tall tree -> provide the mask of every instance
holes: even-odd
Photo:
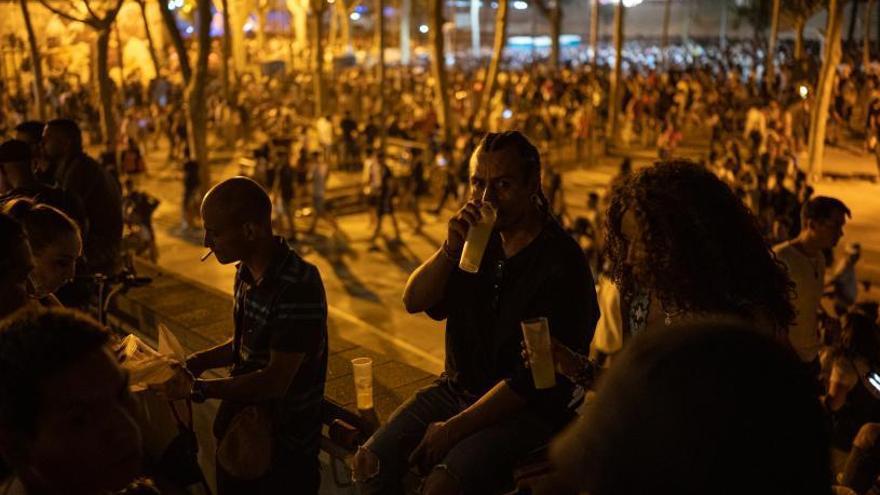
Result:
[[[863,67],[867,67],[870,63],[870,42],[871,28],[870,24],[871,16],[875,0],[868,0],[867,6],[863,21],[863,52],[862,61]],[[880,36],[879,32],[877,36]]]
[[[400,40],[401,64],[406,65],[410,65],[411,53],[411,26],[412,0],[401,0]]]
[[[766,82],[768,90],[772,90],[774,84],[775,72],[775,57],[777,46],[777,40],[779,28],[779,20],[780,16],[781,0],[773,0],[771,14],[770,37],[769,37],[765,63],[765,68]]]
[[[786,0],[781,4],[780,15],[780,25],[795,30],[794,56],[796,60],[802,59],[804,55],[804,31],[806,24],[816,13],[825,8],[826,4],[826,0]]]
[[[481,129],[486,130],[488,117],[491,110],[491,104],[497,84],[497,80],[506,40],[506,36],[508,20],[508,12],[509,0],[498,0],[498,7],[496,13],[494,38],[492,56],[483,86],[483,92],[475,124]]]
[[[34,87],[35,101],[39,119],[42,121],[47,121],[46,102],[46,98],[43,79],[41,55],[31,20],[29,9],[27,4],[27,0],[19,0],[20,7],[22,12],[23,20],[26,28],[30,53],[31,63],[34,80]]]
[[[847,45],[851,45],[853,43],[855,32],[857,18],[858,16],[859,0],[850,0],[850,9],[849,24],[847,36]]]
[[[379,102],[380,123],[380,149],[384,155],[386,140],[386,103],[385,72],[386,67],[385,60],[385,49],[386,45],[385,34],[385,0],[378,0],[377,3],[377,25],[376,40],[378,60],[377,69],[377,75]]]
[[[560,41],[562,17],[562,11],[561,0],[538,0],[534,3],[538,9],[547,20],[550,28],[551,50],[550,60],[554,69],[558,69],[560,65]]]
[[[148,20],[146,9],[146,0],[136,0],[140,11],[145,33],[148,43],[149,53],[156,77],[159,77],[160,69],[160,65],[155,45],[154,39],[152,35],[150,24]]]
[[[184,84],[188,84],[192,76],[192,71],[187,51],[175,17],[164,0],[158,0],[160,13],[173,47],[177,56],[180,69]]]
[[[836,75],[836,68],[841,58],[841,33],[843,13],[843,0],[828,0],[828,15],[825,34],[825,47],[823,61],[815,96],[815,100],[811,110],[808,152],[808,171],[811,178],[819,177],[822,173],[822,163],[824,155],[825,140],[829,106]]]
[[[83,0],[84,13],[75,10],[63,10],[49,3],[49,0],[39,0],[43,6],[60,17],[73,22],[79,22],[91,28],[97,35],[95,78],[98,83],[98,87],[103,138],[107,151],[115,152],[116,148],[117,127],[113,105],[112,84],[110,79],[108,63],[110,32],[124,0],[110,0],[98,2],[97,0]]]
[[[595,74],[595,69],[598,61],[599,39],[599,29],[600,25],[599,18],[599,0],[590,0],[590,46],[593,52],[593,56],[591,61]]]
[[[617,138],[621,93],[622,71],[622,51],[624,31],[624,17],[625,9],[622,1],[616,4],[614,14],[614,29],[613,36],[615,55],[615,64],[611,76],[611,89],[608,104],[608,112],[609,116],[607,125],[606,150],[616,142]]]
[[[208,60],[211,48],[210,26],[212,17],[211,12],[211,0],[196,0],[196,21],[198,46],[194,73],[187,87],[186,103],[187,107],[187,127],[190,144],[199,167],[200,182],[203,194],[211,185],[208,161],[207,132],[207,100],[206,89],[208,77]]]
[[[230,61],[232,57],[232,31],[230,19],[229,0],[221,0],[223,28],[223,34],[221,44],[221,59],[222,87],[224,98],[227,103],[231,103],[234,97],[231,85],[231,78]]]
[[[431,25],[430,29],[432,50],[432,73],[434,81],[434,100],[435,108],[438,114],[438,122],[440,126],[442,142],[447,144],[451,142],[451,119],[448,92],[448,78],[445,63],[445,52],[443,28],[444,22],[443,9],[445,4],[444,0],[430,0],[431,12]]]
[[[324,56],[323,33],[323,16],[326,9],[326,2],[323,0],[309,0],[310,7],[309,12],[310,30],[312,35],[311,46],[313,74],[315,106],[315,118],[319,117],[325,113],[326,109],[326,90],[324,84]]]
[[[669,29],[671,14],[671,0],[665,0],[661,40],[661,54],[664,66],[668,63],[668,56],[667,54],[669,38]]]

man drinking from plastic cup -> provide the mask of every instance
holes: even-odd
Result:
[[[404,303],[409,313],[424,312],[436,320],[446,320],[446,371],[435,383],[417,392],[392,415],[391,419],[374,434],[355,456],[353,476],[364,493],[400,493],[400,479],[413,465],[426,475],[422,494],[496,493],[510,487],[513,465],[531,451],[543,445],[573,417],[573,384],[559,375],[554,386],[538,390],[520,357],[521,322],[540,317],[546,318],[552,338],[585,354],[599,314],[592,277],[577,243],[550,217],[541,186],[541,168],[538,150],[519,131],[487,134],[475,151],[470,161],[470,200],[449,222],[447,239],[441,247],[411,275],[404,292]],[[495,218],[484,252],[470,259],[478,264],[476,271],[467,263],[459,267],[466,239],[475,225],[487,225],[486,211]]]

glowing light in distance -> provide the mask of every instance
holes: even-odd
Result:
[[[512,118],[513,114],[513,112],[509,109],[504,109],[502,113],[502,117],[505,119],[509,119]]]
[[[360,13],[356,12],[352,12],[349,17],[353,21],[358,21],[361,17]]]
[[[427,34],[429,31],[429,26],[425,25],[426,24],[421,24],[419,27],[419,32],[423,34]]]
[[[809,89],[806,85],[801,85],[798,90],[800,95],[802,99],[806,99],[809,93]]]
[[[513,5],[514,9],[519,10],[524,10],[528,9],[528,3],[522,0],[518,0],[513,3]]]

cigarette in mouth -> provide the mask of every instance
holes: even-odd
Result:
[[[213,253],[213,249],[211,249],[201,257],[200,261],[203,262],[210,257]]]

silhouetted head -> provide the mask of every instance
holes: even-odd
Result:
[[[256,244],[272,236],[271,219],[271,202],[267,193],[257,182],[245,177],[233,177],[214,186],[206,195],[202,203],[201,212],[205,230],[204,245],[213,250],[218,261],[223,264],[240,261],[250,253]]]

